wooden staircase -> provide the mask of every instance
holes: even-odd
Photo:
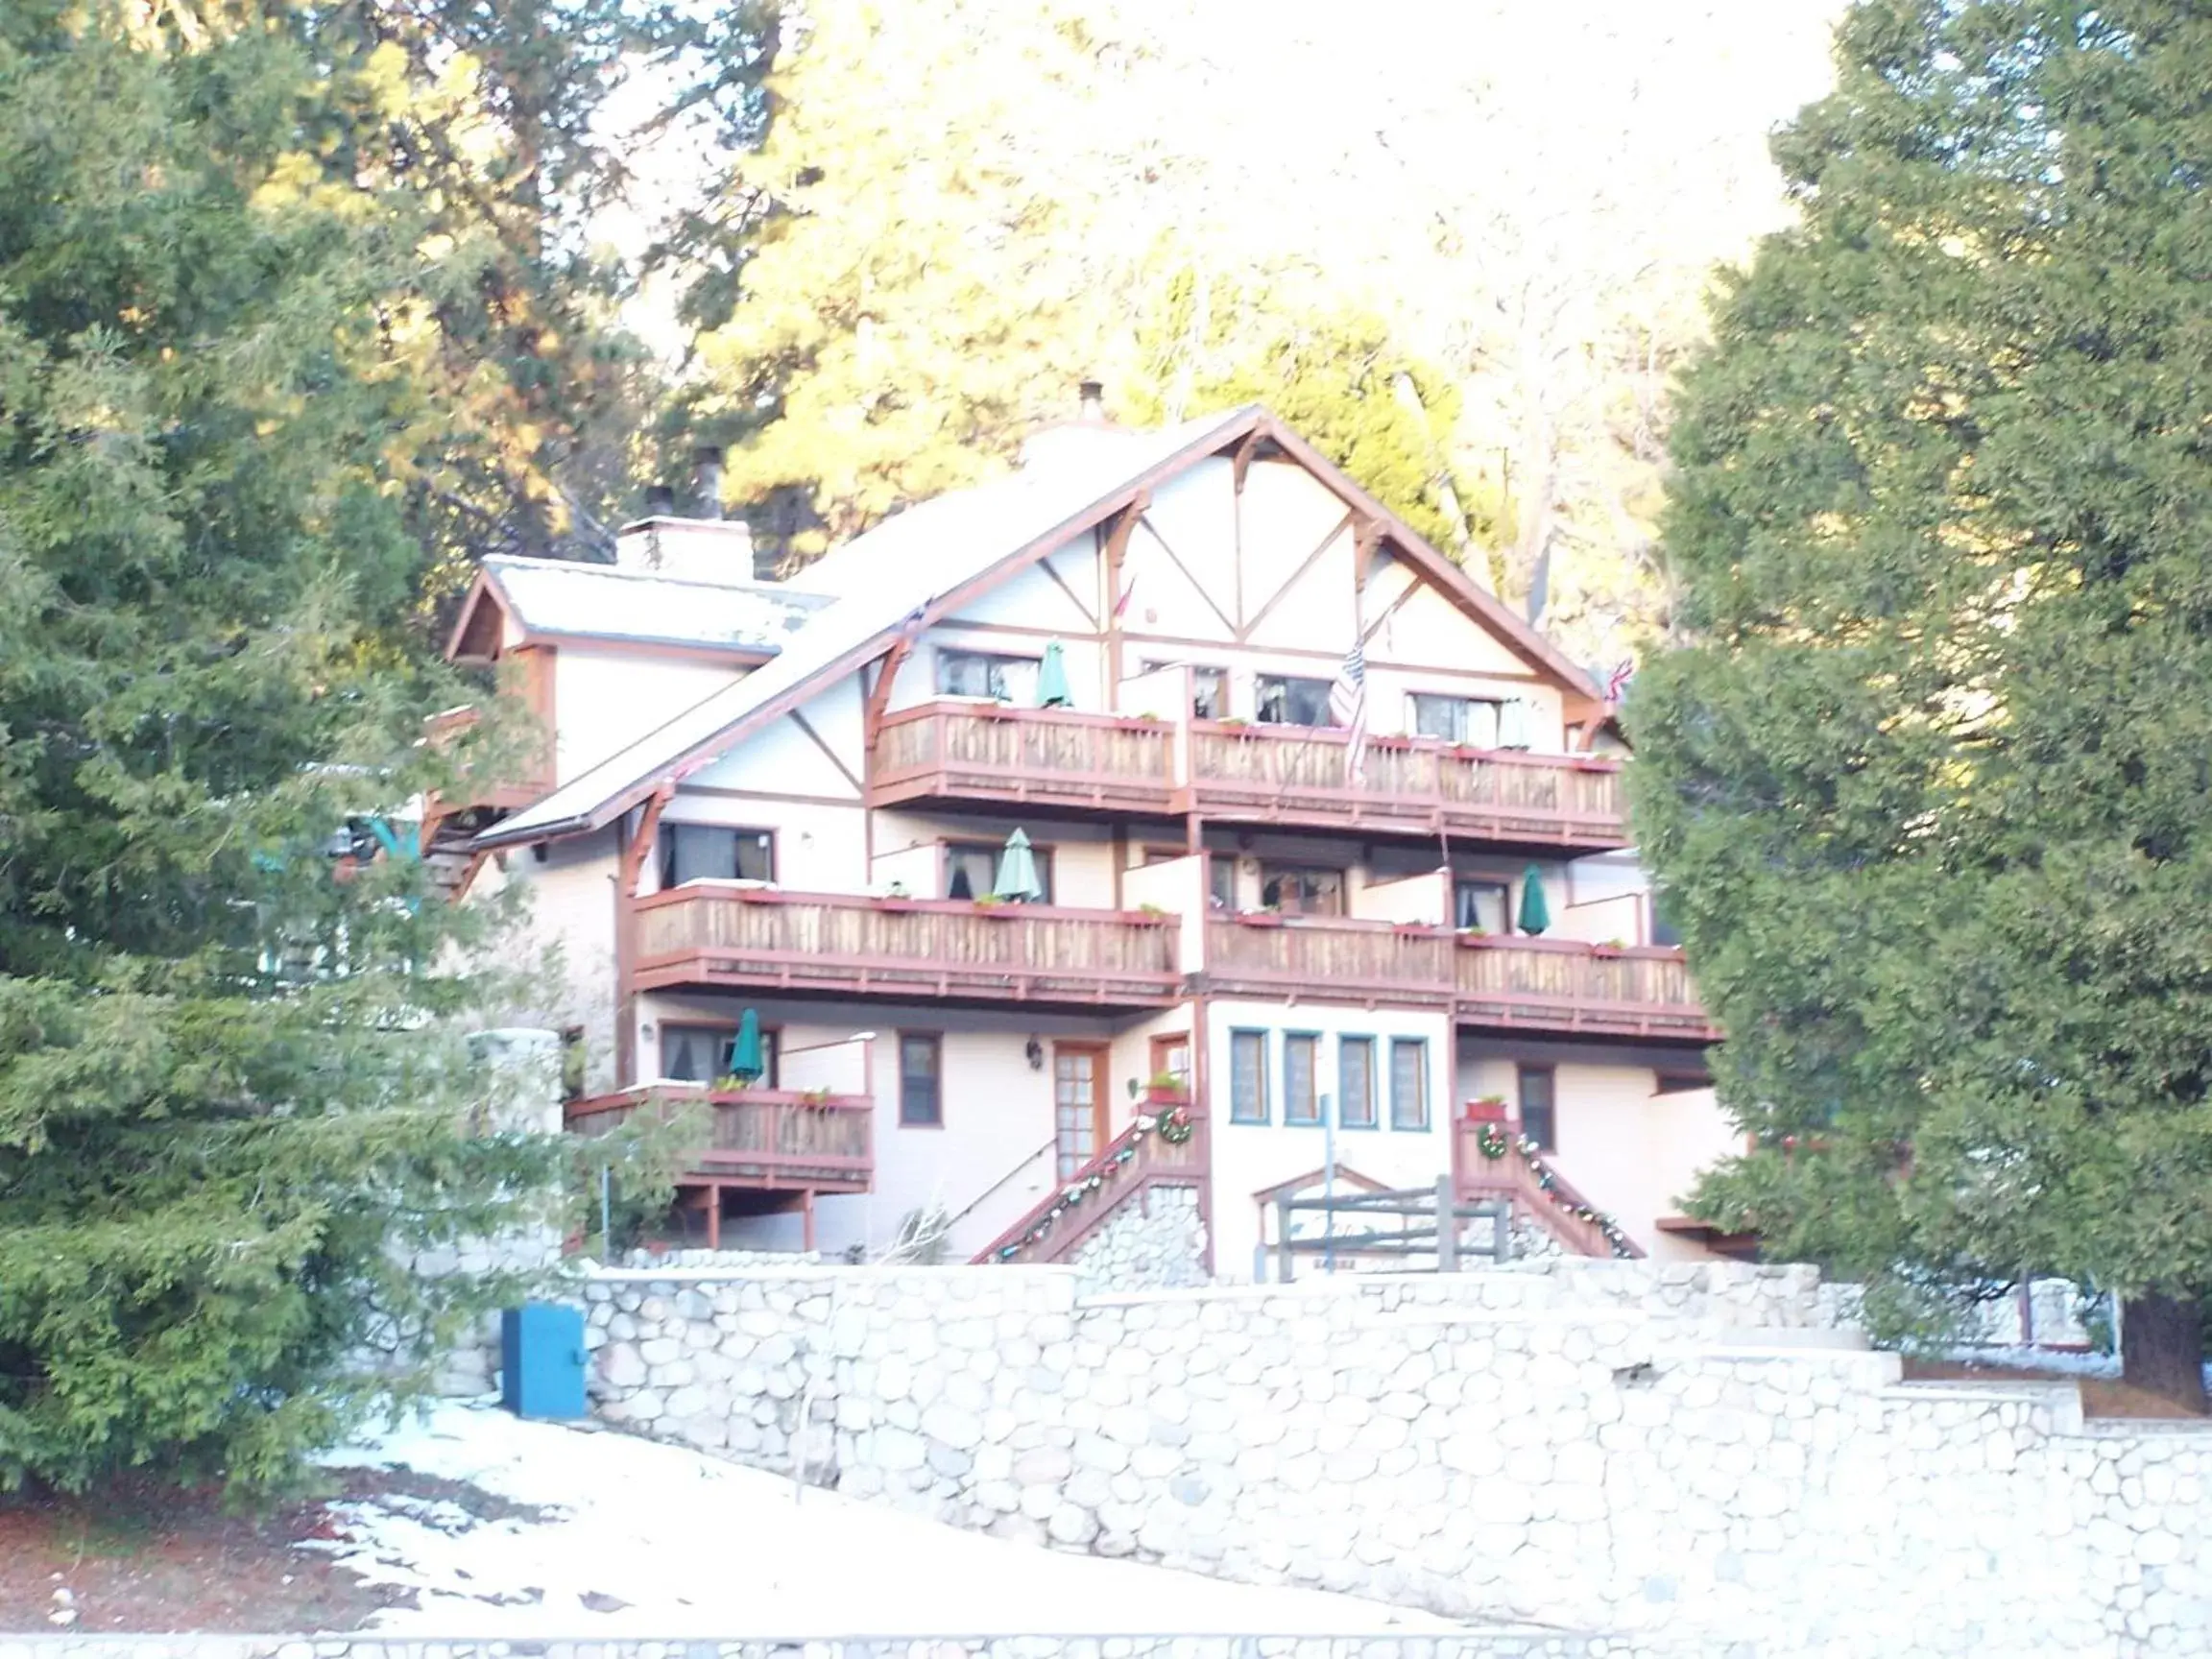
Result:
[[[1210,1150],[1209,1128],[1203,1111],[1191,1106],[1164,1106],[1139,1116],[1131,1125],[974,1257],[974,1263],[1047,1263],[1065,1261],[1130,1203],[1142,1203],[1154,1189],[1194,1189],[1202,1218],[1209,1204]],[[1189,1135],[1180,1141],[1170,1139],[1176,1119],[1188,1125]]]
[[[1463,1199],[1506,1197],[1516,1214],[1543,1229],[1570,1253],[1594,1258],[1643,1258],[1647,1252],[1615,1225],[1548,1163],[1524,1151],[1518,1123],[1456,1125],[1455,1166],[1458,1190]],[[1493,1158],[1480,1148],[1480,1132],[1488,1127],[1500,1130],[1504,1142],[1502,1154]]]

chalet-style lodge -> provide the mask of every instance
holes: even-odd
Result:
[[[945,1222],[951,1259],[1064,1260],[1113,1209],[1167,1186],[1194,1190],[1216,1278],[1265,1275],[1282,1196],[1334,1179],[1352,1189],[1435,1187],[1508,1198],[1529,1229],[1570,1251],[1702,1255],[1715,1241],[1678,1214],[1693,1171],[1731,1146],[1701,1057],[1717,1035],[1656,917],[1624,824],[1621,746],[1601,692],[1579,668],[1257,406],[1155,432],[1085,421],[1038,434],[1012,477],[907,509],[784,582],[757,578],[745,526],[721,520],[711,475],[697,518],[661,512],[624,528],[613,565],[489,559],[456,625],[453,655],[497,665],[549,734],[539,775],[433,806],[430,844],[465,855],[470,884],[527,883],[537,928],[565,959],[571,1127],[588,1134],[680,1093],[705,1096],[713,1122],[684,1192],[691,1238],[733,1247],[881,1249],[919,1214]],[[1064,1196],[1102,1167],[1114,1177],[1077,1210]]]

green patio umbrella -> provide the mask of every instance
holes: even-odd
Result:
[[[1532,864],[1524,872],[1523,890],[1517,924],[1523,933],[1540,936],[1551,925],[1551,918],[1538,866]]]
[[[765,1070],[762,1035],[758,1015],[755,1009],[749,1007],[742,1011],[739,1028],[733,1042],[729,1065],[729,1073],[749,1082],[758,1079]]]
[[[1068,679],[1062,643],[1055,639],[1047,642],[1041,661],[1037,684],[1038,706],[1042,708],[1071,707],[1073,702]]]
[[[1043,901],[1045,895],[1039,878],[1029,839],[1023,830],[1017,828],[1009,836],[998,863],[994,895],[1003,901],[1028,902]]]

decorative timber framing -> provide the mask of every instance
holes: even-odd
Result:
[[[865,742],[868,755],[872,758],[878,747],[881,727],[897,676],[911,653],[914,636],[911,630],[896,640],[881,660],[875,685],[870,689],[865,709]]]
[[[1131,536],[1148,509],[1152,498],[1151,490],[1144,489],[1112,520],[1101,546],[1101,564],[1104,575],[1107,689],[1108,706],[1116,706],[1122,679],[1121,621],[1120,611],[1123,564]]]
[[[1234,633],[1237,643],[1249,643],[1253,634],[1281,601],[1335,544],[1348,528],[1354,528],[1357,522],[1355,515],[1348,510],[1343,517],[1334,522],[1317,545],[1297,565],[1259,609]],[[1363,576],[1363,570],[1356,571],[1356,588],[1360,585],[1358,577]]]
[[[656,846],[661,818],[674,792],[673,784],[663,784],[644,802],[637,828],[621,851],[613,896],[616,950],[615,1051],[617,1088],[629,1088],[637,1081],[636,965],[637,957],[637,903],[644,868]]]

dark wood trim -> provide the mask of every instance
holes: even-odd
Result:
[[[794,709],[788,717],[814,744],[854,790],[854,805],[864,805],[866,791],[864,782],[851,771],[801,710]]]
[[[914,637],[910,632],[897,640],[883,657],[878,667],[876,684],[870,688],[864,708],[864,730],[866,749],[872,757],[878,743],[880,729],[897,675],[910,654]]]
[[[1150,504],[1152,494],[1148,491],[1142,493],[1115,521],[1098,548],[1104,573],[1106,616],[1103,625],[1106,638],[1107,702],[1118,707],[1122,680],[1121,618],[1118,613],[1126,551],[1132,534]]]
[[[1127,644],[1218,654],[1242,648],[1270,657],[1308,660],[1341,664],[1344,653],[1290,646],[1241,646],[1236,639],[1209,639],[1167,634],[1131,633],[1124,637]],[[1367,663],[1370,674],[1378,670],[1425,676],[1445,677],[1479,682],[1488,681],[1539,685],[1546,683],[1542,675],[1509,670],[1479,670],[1439,663],[1417,663],[1370,658]]]
[[[814,805],[854,810],[861,810],[861,801],[845,797],[827,797],[749,789],[738,789],[685,783],[680,792],[685,796]]]
[[[1238,445],[1233,458],[1232,474],[1234,493],[1239,497],[1243,493],[1250,465],[1262,440],[1262,433],[1256,429]]]
[[[1238,637],[1238,625],[1215,602],[1205,586],[1183,562],[1170,543],[1148,517],[1142,517],[1143,527],[1150,533],[1162,552],[1218,618],[1233,639]]]
[[[1246,620],[1236,636],[1238,644],[1249,643],[1252,635],[1280,602],[1335,544],[1338,539],[1358,522],[1352,513],[1348,512],[1335,521],[1323,539],[1274,590],[1257,612]]]
[[[1057,1063],[1062,1054],[1089,1054],[1093,1061],[1093,1149],[1076,1166],[1081,1169],[1100,1156],[1116,1138],[1112,1120],[1111,1043],[1096,1039],[1054,1039],[1050,1046],[1048,1059],[1056,1182],[1068,1179],[1056,1166],[1060,1152],[1057,1089]]]
[[[1094,632],[1100,628],[1099,620],[1051,563],[1051,555],[1039,560],[1038,565],[1068,597]]]
[[[1106,632],[1085,632],[1080,630],[1029,627],[951,616],[936,625],[940,635],[933,642],[945,649],[991,654],[986,647],[969,645],[962,640],[943,638],[943,634],[952,632],[1008,636],[1036,643],[1034,649],[1041,651],[1043,642],[1052,639],[1103,643],[1109,637]]]

